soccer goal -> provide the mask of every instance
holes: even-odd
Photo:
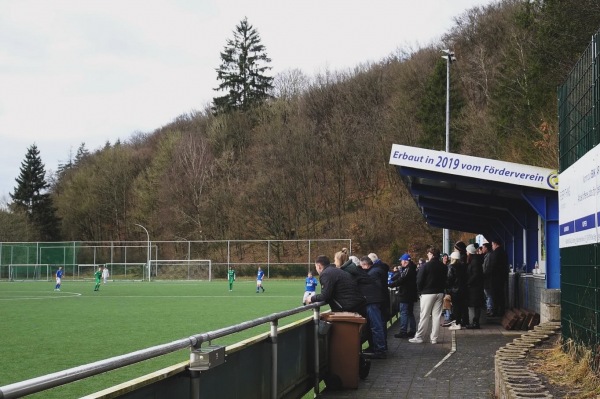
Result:
[[[94,278],[94,274],[102,264],[78,264],[77,267],[77,279],[80,280],[89,280]]]
[[[106,263],[104,267],[108,268],[109,274],[109,280],[132,280],[143,281],[147,276],[147,263]]]
[[[9,281],[50,281],[50,268],[48,264],[10,264],[9,266],[8,275]]]
[[[151,280],[203,280],[212,281],[212,265],[211,260],[197,259],[191,260],[151,260]]]

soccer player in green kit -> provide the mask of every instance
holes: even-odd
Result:
[[[95,283],[95,286],[94,291],[99,291],[102,275],[102,266],[99,266],[98,270],[96,271],[94,275],[96,285]]]
[[[233,285],[234,280],[235,282],[235,270],[232,268],[231,267],[228,271],[228,277],[229,287],[229,291],[232,291]]]

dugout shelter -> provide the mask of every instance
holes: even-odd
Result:
[[[514,273],[536,281],[522,281],[520,286],[528,288],[524,298],[519,298],[519,292],[512,292],[511,297],[516,301],[513,305],[525,307],[539,312],[539,302],[542,290],[560,288],[560,265],[558,211],[558,171],[538,167],[395,144],[391,148],[390,164],[394,166],[429,226],[464,232],[473,233],[473,237],[481,234],[488,242],[497,237],[502,240]],[[519,290],[515,285],[513,291]]]

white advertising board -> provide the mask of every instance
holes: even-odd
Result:
[[[600,204],[600,177],[600,146],[597,146],[560,174],[559,207],[559,247],[563,248],[598,243],[599,241],[598,223]]]
[[[446,152],[394,144],[391,151],[390,164],[395,165],[474,178],[556,191],[558,187],[558,175],[555,170],[527,165],[470,156]]]

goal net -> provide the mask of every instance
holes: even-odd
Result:
[[[50,268],[48,264],[10,264],[8,268],[8,277],[9,281],[50,281],[51,274],[50,272]]]
[[[104,266],[108,268],[109,274],[108,280],[133,280],[140,281],[147,280],[147,263],[106,263]]]
[[[78,264],[77,266],[77,270],[76,279],[81,280],[89,280],[94,278],[94,274],[102,264]]]
[[[201,280],[212,281],[212,265],[211,260],[197,259],[191,260],[151,260],[151,280]]]

